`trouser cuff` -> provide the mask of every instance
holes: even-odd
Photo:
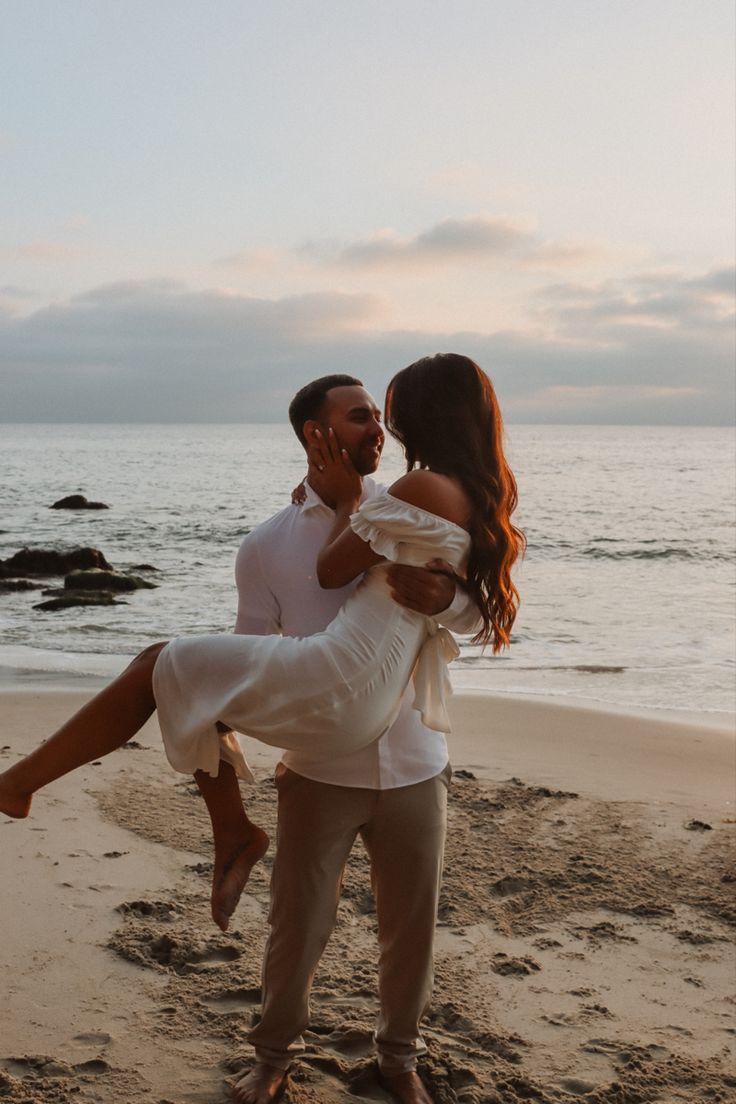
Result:
[[[255,1052],[256,1061],[280,1070],[287,1071],[291,1065],[294,1057],[294,1052],[272,1050],[268,1048],[256,1047]]]
[[[416,1068],[418,1059],[427,1053],[427,1047],[423,1040],[419,1039],[416,1045],[410,1046],[405,1045],[394,1046],[377,1042],[377,1059],[380,1072],[386,1076],[390,1076],[406,1072],[413,1072]]]

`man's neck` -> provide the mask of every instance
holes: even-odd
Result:
[[[334,510],[336,509],[336,503],[332,500],[325,497],[316,490],[311,483],[308,474],[304,481],[310,488],[310,489],[329,509]],[[361,476],[361,498],[364,487],[364,484],[366,476]]]
[[[327,506],[331,509],[335,511],[336,505],[335,501],[329,499],[318,493],[312,485],[308,476],[305,481],[314,494]]]

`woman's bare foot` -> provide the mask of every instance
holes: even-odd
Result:
[[[381,1074],[381,1081],[386,1088],[404,1104],[434,1104],[417,1072],[409,1071],[392,1075]]]
[[[30,794],[19,793],[8,784],[5,780],[4,775],[0,775],[0,812],[12,817],[21,819],[27,817],[30,810],[32,798]]]
[[[258,1061],[251,1071],[237,1081],[233,1089],[233,1098],[234,1104],[269,1104],[277,1098],[283,1088],[287,1074],[286,1070],[280,1069]]]
[[[254,865],[262,858],[269,846],[269,836],[259,828],[253,826],[247,839],[238,841],[229,848],[223,848],[220,854],[216,851],[211,901],[212,919],[223,932],[227,930],[230,918],[235,910]]]

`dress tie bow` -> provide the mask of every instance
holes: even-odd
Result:
[[[460,650],[451,632],[430,619],[429,624],[429,633],[419,653],[413,676],[415,691],[414,707],[420,711],[424,723],[427,727],[445,733],[449,732],[451,727],[446,698],[453,693],[447,665],[460,655]]]

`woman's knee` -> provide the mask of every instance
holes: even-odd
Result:
[[[139,653],[131,662],[128,669],[152,670],[159,655],[168,642],[162,641],[148,646]]]

